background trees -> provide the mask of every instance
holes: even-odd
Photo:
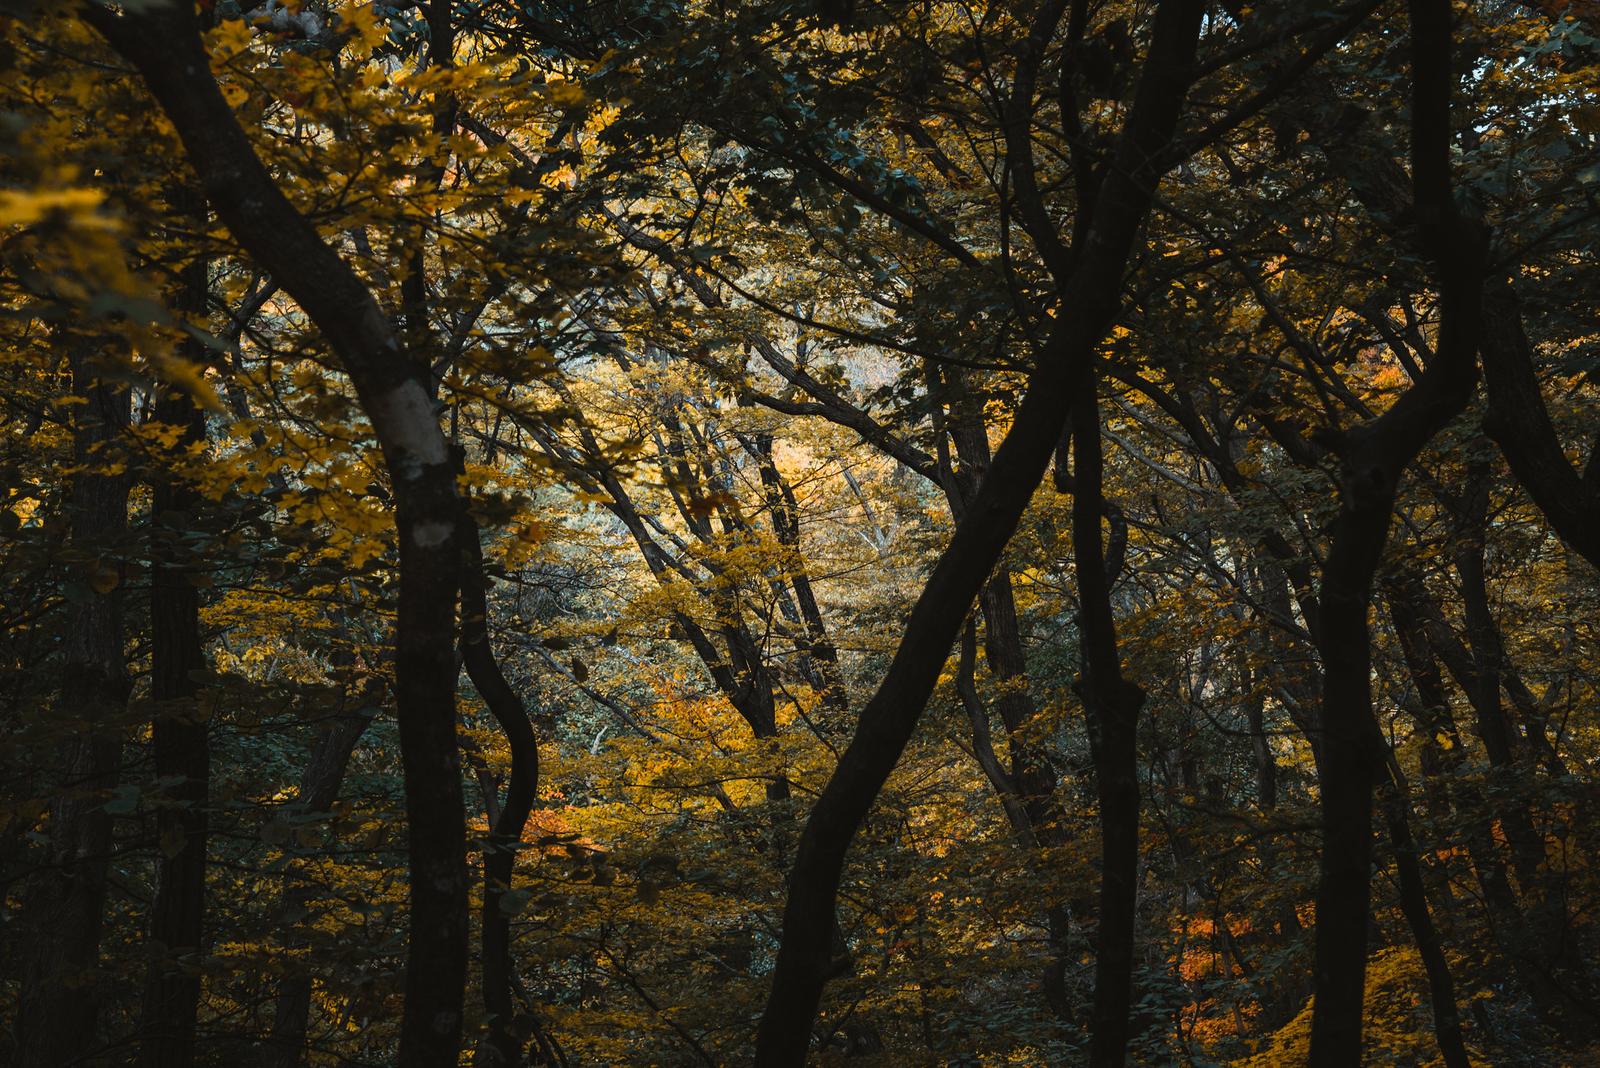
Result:
[[[0,504],[5,1050],[17,1063],[547,1063],[1127,1063],[1585,1063],[1595,1043],[1595,800],[1592,271],[1595,40],[1583,15],[1496,4],[1349,5],[1278,12],[1176,1],[1139,5],[453,5],[38,7],[5,22]]]

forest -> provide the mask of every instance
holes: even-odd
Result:
[[[785,1066],[1600,1066],[1600,3],[1554,0],[260,0],[4,0],[0,7],[0,1062],[19,1068]]]

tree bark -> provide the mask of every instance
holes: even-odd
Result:
[[[407,810],[410,912],[405,997],[398,1062],[404,1068],[424,1068],[453,1063],[459,1050],[467,952],[467,903],[463,796],[455,731],[455,609],[461,554],[458,527],[460,505],[447,443],[432,410],[429,369],[407,354],[396,331],[358,276],[290,203],[260,162],[213,78],[192,6],[178,4],[118,13],[91,5],[80,12],[135,68],[177,131],[211,205],[232,234],[316,323],[348,373],[381,446],[393,487],[400,547],[400,588],[396,632],[396,692]]]
[[[462,538],[465,554],[462,577],[461,650],[467,673],[503,732],[510,750],[511,772],[504,800],[483,847],[483,893],[481,913],[481,979],[483,1000],[488,1019],[488,1032],[480,1049],[480,1064],[506,1068],[521,1064],[522,1030],[514,1002],[514,975],[506,894],[511,888],[518,848],[537,797],[539,764],[537,735],[524,703],[502,673],[488,638],[486,583],[478,529],[471,517],[462,517]]]
[[[763,1066],[800,1065],[805,1061],[811,1029],[830,970],[828,935],[835,921],[836,897],[848,846],[907,743],[970,606],[1016,526],[1051,457],[1073,394],[1088,373],[1093,351],[1118,312],[1122,273],[1165,163],[1186,93],[1203,5],[1187,0],[1165,0],[1157,11],[1153,41],[1133,107],[1098,202],[1082,262],[1063,287],[1060,317],[1041,349],[1035,374],[988,474],[917,601],[881,687],[862,710],[856,732],[810,814],[796,856],[773,983],[757,1037],[757,1062]]]
[[[150,568],[152,747],[156,776],[165,783],[157,811],[158,881],[149,930],[151,957],[141,1010],[139,1063],[145,1068],[187,1068],[194,1063],[196,1019],[201,990],[208,839],[210,758],[207,716],[197,700],[199,675],[206,667],[199,622],[199,591],[194,581],[193,526],[202,497],[181,474],[157,470],[152,477]],[[155,409],[156,422],[180,429],[175,451],[180,454],[206,441],[205,415],[186,392],[167,386]],[[177,310],[203,317],[207,311],[208,263],[200,258],[185,269]],[[184,355],[202,362],[205,354],[190,343]],[[203,209],[187,213],[204,219]]]
[[[1073,494],[1073,545],[1080,606],[1080,641],[1082,668],[1079,690],[1084,706],[1099,799],[1102,840],[1094,1002],[1088,1063],[1092,1068],[1122,1068],[1129,1043],[1136,917],[1140,795],[1138,790],[1137,721],[1146,693],[1122,674],[1101,530],[1104,514],[1101,432],[1095,382],[1089,381],[1072,416]]]
[[[1477,380],[1476,350],[1486,244],[1480,227],[1456,211],[1449,170],[1451,16],[1449,0],[1412,0],[1409,6],[1412,55],[1412,175],[1414,211],[1433,266],[1440,299],[1440,325],[1436,354],[1418,380],[1379,417],[1345,432],[1335,446],[1340,456],[1340,507],[1331,527],[1331,544],[1323,571],[1316,638],[1324,668],[1321,777],[1323,843],[1317,900],[1315,991],[1310,1062],[1319,1068],[1360,1064],[1370,897],[1372,806],[1379,757],[1372,744],[1379,731],[1372,708],[1370,638],[1367,621],[1373,582],[1388,534],[1399,478],[1429,440],[1465,408]]]

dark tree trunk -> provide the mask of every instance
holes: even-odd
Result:
[[[1010,538],[1051,457],[1073,394],[1087,376],[1093,351],[1119,308],[1121,280],[1138,226],[1144,219],[1181,111],[1203,6],[1186,0],[1166,0],[1157,11],[1153,41],[1133,107],[1099,200],[1083,260],[1063,287],[1060,318],[1040,350],[1035,374],[988,474],[917,601],[881,687],[863,709],[856,732],[810,814],[796,856],[772,988],[758,1033],[757,1062],[764,1066],[803,1065],[824,986],[830,974],[829,934],[835,922],[835,903],[847,848],[907,743],[973,601]]]
[[[349,375],[380,444],[393,485],[400,550],[400,588],[396,630],[396,696],[407,808],[410,911],[404,1006],[398,1063],[403,1068],[433,1068],[454,1062],[459,1049],[467,954],[467,893],[463,796],[455,729],[455,606],[460,569],[459,502],[449,450],[430,403],[431,371],[406,351],[392,324],[361,280],[285,197],[255,154],[214,80],[192,7],[181,4],[133,11],[86,7],[81,14],[135,67],[181,138],[213,209],[238,241],[301,307],[322,332]]]
[[[112,819],[103,806],[118,780],[122,727],[117,721],[125,707],[129,688],[125,665],[121,586],[125,568],[117,556],[126,527],[129,481],[123,474],[107,474],[104,465],[121,461],[114,452],[130,418],[127,390],[113,381],[100,379],[85,339],[71,338],[73,393],[86,398],[73,427],[73,454],[80,471],[72,476],[67,497],[69,540],[74,548],[99,558],[100,579],[65,611],[59,709],[80,722],[62,754],[63,784],[49,811],[47,863],[27,884],[19,926],[27,932],[16,1021],[17,1058],[20,1068],[52,1068],[77,1062],[94,1047],[102,986],[98,972],[108,862],[112,844]]]
[[[1370,743],[1378,728],[1372,712],[1370,684],[1371,661],[1367,619],[1368,594],[1388,530],[1392,492],[1354,506],[1343,506],[1322,577],[1319,642],[1324,664],[1322,757],[1320,766],[1323,833],[1321,871],[1316,906],[1315,1002],[1312,1058],[1313,1064],[1351,1066],[1360,1064],[1368,918],[1370,901],[1372,792],[1376,757]]]
[[[1370,639],[1367,622],[1372,587],[1386,541],[1398,484],[1405,469],[1434,435],[1464,410],[1477,380],[1476,351],[1485,245],[1481,228],[1455,210],[1449,168],[1450,100],[1454,83],[1450,67],[1452,10],[1447,0],[1411,0],[1412,166],[1414,211],[1433,265],[1440,298],[1440,326],[1435,355],[1422,375],[1382,416],[1345,432],[1335,446],[1340,455],[1340,509],[1332,524],[1330,546],[1323,573],[1316,638],[1324,669],[1321,774],[1323,844],[1318,891],[1311,1064],[1352,1068],[1360,1063],[1370,898],[1372,793],[1379,766],[1372,740],[1381,736],[1372,709]]]
[[[157,808],[158,882],[149,929],[151,956],[141,1011],[139,1063],[146,1068],[186,1068],[194,1063],[196,1019],[201,990],[204,927],[210,761],[207,717],[196,698],[206,662],[201,640],[193,542],[196,514],[202,498],[181,474],[158,470],[152,473],[150,567],[152,746],[156,776],[165,783]],[[156,405],[156,422],[180,429],[176,451],[181,453],[206,441],[205,416],[187,393],[169,388]],[[207,262],[201,259],[186,268],[179,311],[204,316],[208,293]],[[186,356],[204,358],[192,345]]]
[[[1488,521],[1487,465],[1475,465],[1461,504],[1459,517],[1463,542],[1453,556],[1460,585],[1470,665],[1461,680],[1475,714],[1475,729],[1507,801],[1499,813],[1512,854],[1514,868],[1526,894],[1543,899],[1534,907],[1537,912],[1554,901],[1556,910],[1546,918],[1551,929],[1544,934],[1553,943],[1562,939],[1565,918],[1552,883],[1558,882],[1547,865],[1546,845],[1526,801],[1518,797],[1519,788],[1535,777],[1535,766],[1518,756],[1518,736],[1500,694],[1505,680],[1506,659],[1501,631],[1490,604],[1485,557]]]
[[[1094,1002],[1088,1063],[1094,1068],[1119,1068],[1125,1063],[1130,1037],[1130,1014],[1133,980],[1140,803],[1137,760],[1137,720],[1145,698],[1143,688],[1123,678],[1101,530],[1104,515],[1101,434],[1095,382],[1087,383],[1072,418],[1073,477],[1073,546],[1080,607],[1081,678],[1078,689],[1084,705],[1095,772],[1102,837]]]
[[[1410,928],[1428,979],[1430,1004],[1436,1039],[1446,1068],[1471,1068],[1462,1036],[1453,982],[1429,905],[1422,875],[1418,849],[1409,825],[1409,805],[1405,781],[1391,771],[1382,805],[1396,864],[1402,911]],[[1387,745],[1381,735],[1373,740],[1376,746]]]
[[[797,853],[785,917],[782,947],[758,1043],[758,1063],[765,1065],[803,1064],[823,986],[832,971],[830,948],[835,899],[846,849],[904,746],[975,594],[1012,531],[1042,473],[1059,426],[1059,400],[1034,394],[1023,405],[997,463],[967,522],[962,524],[919,599],[895,657],[876,696],[863,709],[858,729],[809,817]],[[1060,372],[1035,380],[1061,389]]]
[[[1484,429],[1499,446],[1511,470],[1559,536],[1571,548],[1595,567],[1600,567],[1600,482],[1592,477],[1596,470],[1592,462],[1587,471],[1579,472],[1569,460],[1551,420],[1540,389],[1531,345],[1525,331],[1519,301],[1511,281],[1498,278],[1487,287],[1482,348],[1489,409]]]
[[[504,734],[510,750],[511,772],[504,800],[483,847],[483,893],[481,917],[481,984],[489,1031],[479,1050],[479,1063],[500,1068],[520,1065],[526,1036],[533,1033],[533,1021],[520,1018],[514,1003],[514,968],[511,951],[510,913],[506,907],[506,893],[511,889],[517,852],[537,797],[539,764],[537,735],[523,701],[503,675],[489,641],[486,582],[476,523],[464,516],[461,535],[465,553],[462,577],[461,650],[467,673]]]

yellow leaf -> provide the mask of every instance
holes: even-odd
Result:
[[[68,189],[14,190],[0,191],[0,227],[32,225],[56,214],[73,217],[74,222],[90,221],[94,225],[104,227],[109,225],[109,220],[100,219],[92,214],[103,201],[103,195],[93,189],[69,188]]]

